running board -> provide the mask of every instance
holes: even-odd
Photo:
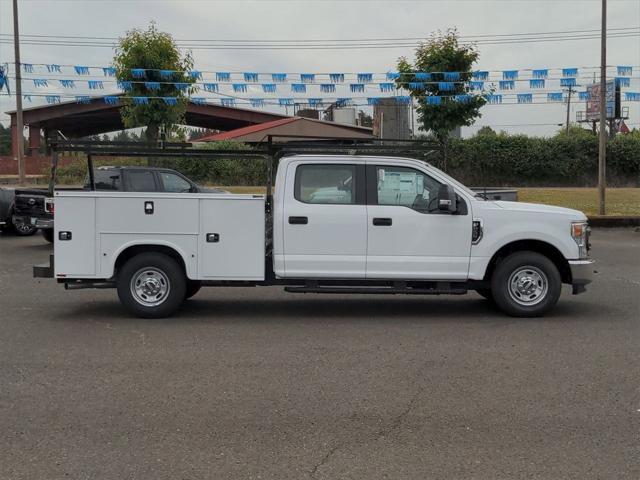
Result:
[[[381,287],[377,286],[371,287],[361,287],[313,286],[290,286],[283,289],[290,293],[317,293],[340,294],[403,294],[426,295],[432,295],[449,294],[460,295],[468,293],[466,288],[431,288],[391,287]]]

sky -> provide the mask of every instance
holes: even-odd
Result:
[[[427,37],[433,31],[456,27],[462,36],[591,30],[600,29],[600,0],[446,0],[405,1],[401,0],[253,0],[19,0],[20,33],[24,35],[62,35],[104,37],[117,37],[133,27],[145,28],[151,20],[178,39],[292,40]],[[195,69],[216,71],[303,72],[385,72],[393,70],[399,55],[413,59],[413,46],[404,46],[399,48],[344,50],[194,50]],[[580,67],[583,73],[594,72],[600,62],[600,39],[570,41],[492,45],[479,45],[478,69],[495,71],[536,68]],[[525,105],[487,105],[474,126],[463,129],[463,136],[472,135],[480,126],[489,125],[497,130],[534,135],[552,135],[566,119],[566,104],[544,104]],[[37,46],[24,44],[21,49],[22,63],[40,63],[108,65],[113,56],[112,48],[96,47]],[[626,91],[640,91],[640,36],[622,38],[609,38],[608,65],[634,65],[632,84]],[[609,29],[640,27],[640,0],[608,0],[608,25]],[[13,34],[11,0],[0,0],[0,34]],[[640,127],[640,102],[628,102],[631,127]],[[14,62],[12,43],[0,43],[0,64]],[[15,109],[15,97],[0,96],[0,112]],[[576,112],[584,109],[584,101],[572,105],[571,118],[575,119]],[[32,103],[25,103],[25,108],[42,103],[42,99],[34,99]],[[6,126],[9,118],[2,112],[0,119]],[[33,84],[25,82],[24,91],[33,90]]]

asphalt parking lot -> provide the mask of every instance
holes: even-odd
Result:
[[[0,234],[0,479],[9,479],[419,479],[640,479],[640,234],[630,230],[594,230],[592,255],[598,260],[596,281],[584,295],[571,296],[567,286],[556,310],[545,319],[515,319],[502,316],[475,293],[460,297],[295,296],[274,288],[203,289],[176,318],[158,320],[128,318],[112,290],[66,291],[52,280],[31,279],[31,264],[45,262],[51,247],[38,235],[27,239]]]

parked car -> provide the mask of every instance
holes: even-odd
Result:
[[[15,206],[16,200],[16,190],[8,188],[0,188],[0,228],[4,230],[12,229],[17,235],[26,236],[32,235],[37,231],[37,227],[33,225],[14,221]]]
[[[99,167],[94,170],[94,181],[96,190],[105,191],[150,192],[199,193],[229,193],[224,190],[216,188],[209,188],[200,186],[175,170],[165,168],[143,167],[109,167]],[[13,222],[17,229],[34,229],[32,233],[38,229],[42,231],[43,237],[49,242],[54,242],[54,198],[48,198],[48,191],[40,189],[31,189],[29,190],[18,190],[16,196],[16,205]],[[88,177],[84,187],[85,191],[90,188]]]
[[[510,315],[521,317],[541,316],[553,308],[559,299],[563,282],[572,286],[574,295],[583,292],[592,279],[593,262],[589,257],[589,229],[586,216],[580,211],[543,205],[488,200],[426,162],[406,158],[346,155],[295,155],[279,159],[274,198],[257,195],[215,195],[197,192],[169,196],[158,194],[158,177],[145,173],[150,192],[56,191],[56,244],[54,265],[34,268],[34,276],[53,276],[68,289],[115,287],[121,302],[133,315],[150,318],[171,315],[202,286],[256,286],[281,285],[290,293],[389,294],[463,294],[473,289]]]

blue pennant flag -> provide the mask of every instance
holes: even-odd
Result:
[[[265,103],[264,99],[262,98],[250,98],[249,100],[252,107],[257,108],[264,107]]]
[[[431,74],[426,72],[416,72],[414,75],[415,80],[420,81],[427,81],[431,80]]]
[[[50,73],[62,73],[61,70],[61,66],[57,64],[48,64],[47,66],[46,64],[47,71]]]
[[[163,97],[163,100],[166,105],[170,105],[172,106],[177,104],[177,97]]]
[[[91,100],[90,96],[86,95],[80,95],[75,97],[75,100],[77,104],[88,104],[92,101]]]
[[[472,73],[472,78],[475,80],[483,81],[487,81],[489,76],[489,72],[487,71],[476,71]]]
[[[264,93],[275,93],[277,90],[277,85],[274,83],[266,83],[261,85]]]
[[[114,77],[116,74],[116,69],[113,67],[104,67],[102,68],[103,72],[103,75],[109,77]]]
[[[247,84],[243,83],[236,83],[232,84],[233,91],[237,93],[246,93],[247,91]]]
[[[119,102],[119,97],[115,96],[107,96],[103,97],[104,102],[109,105],[117,105]]]
[[[562,102],[563,100],[563,93],[561,92],[551,92],[547,94],[547,101],[552,102]]]
[[[233,98],[222,98],[221,101],[221,105],[227,107],[234,107],[235,105],[235,99]]]
[[[517,94],[517,103],[532,103],[533,99],[533,94],[529,93],[523,93],[521,94]]]
[[[568,78],[561,78],[560,81],[560,86],[563,87],[572,87],[577,85],[577,81],[576,78],[570,77],[566,77]]]
[[[442,98],[439,96],[427,96],[425,99],[427,104],[430,105],[441,105],[442,101]]]
[[[380,83],[379,86],[381,92],[390,92],[394,90],[395,86],[395,84],[393,83]]]
[[[130,81],[122,81],[118,80],[117,83],[118,88],[124,91],[128,91],[132,90],[132,82]]]
[[[203,89],[208,92],[218,92],[219,88],[219,85],[216,83],[203,83]]]
[[[386,79],[389,80],[395,80],[399,78],[400,78],[401,74],[398,72],[387,72],[386,75]]]
[[[206,99],[203,97],[191,97],[190,100],[190,102],[197,105],[201,105],[206,104]]]
[[[231,77],[229,72],[217,72],[216,75],[216,80],[219,82],[229,82]]]
[[[146,70],[141,68],[133,68],[132,70],[131,68],[131,73],[134,78],[144,78],[146,74]]]
[[[178,90],[182,92],[187,92],[190,86],[190,84],[185,82],[176,82],[175,84],[174,82],[174,87]]]
[[[259,77],[258,73],[254,72],[245,72],[243,75],[244,81],[250,83],[256,83],[259,81]]]
[[[335,84],[321,84],[320,87],[321,92],[326,93],[334,93],[336,90]]]
[[[77,75],[88,75],[90,74],[89,67],[87,66],[76,65],[75,67],[74,65],[74,69]]]
[[[281,106],[289,106],[294,104],[294,99],[292,98],[279,98],[278,100],[278,104]]]
[[[398,97],[394,97],[396,102],[396,103],[405,105],[411,103],[411,96],[396,96]]]
[[[276,83],[282,83],[286,82],[287,78],[287,74],[285,73],[272,73],[272,81]]]
[[[625,92],[625,100],[628,101],[640,101],[640,93],[636,92]]]
[[[174,71],[172,70],[163,69],[159,71],[159,72],[161,79],[165,80],[174,78],[173,77],[174,73]]]
[[[455,84],[452,82],[438,82],[438,89],[442,91],[453,91],[455,88]]]
[[[193,80],[200,80],[202,79],[202,75],[201,71],[196,70],[192,70],[188,72],[188,77],[192,79]]]
[[[303,83],[313,83],[315,80],[315,74],[311,74],[307,73],[308,74],[303,73],[301,74],[300,75],[300,81]]]
[[[353,83],[355,84],[350,84],[350,90],[352,93],[363,92],[364,92],[365,88],[365,85],[361,83]]]
[[[444,79],[447,81],[459,81],[460,79],[460,73],[458,72],[444,72]]]
[[[578,94],[579,100],[583,101],[587,101],[590,100],[590,92],[588,91],[579,91]]]
[[[25,63],[22,64],[23,68],[23,71],[27,73],[33,73],[34,71],[34,69],[33,64]]]
[[[72,80],[59,80],[60,85],[64,88],[68,88],[71,89],[75,88],[75,82]]]
[[[89,80],[88,83],[88,88],[93,90],[98,89],[104,89],[103,82],[99,80]]]
[[[46,102],[49,104],[56,104],[61,102],[61,98],[60,95],[46,95]]]
[[[380,101],[380,97],[367,97],[367,104],[370,105],[378,105]]]
[[[476,91],[483,90],[484,86],[484,82],[482,81],[470,81],[469,84],[470,89]]]
[[[30,95],[23,95],[23,100],[26,101],[31,102],[32,100],[32,96]]]
[[[292,83],[291,86],[291,91],[295,93],[306,93],[306,84],[300,83]]]
[[[353,102],[353,100],[351,98],[347,97],[341,97],[336,100],[336,105],[340,107],[343,107],[351,105]]]
[[[459,95],[455,95],[454,98],[455,101],[461,103],[468,103],[472,101],[473,96],[468,94],[461,94]]]
[[[360,83],[372,83],[373,79],[373,74],[371,73],[358,73],[357,76],[357,82]]]
[[[503,80],[499,81],[499,89],[502,90],[513,90],[515,87],[515,82],[511,80]]]
[[[620,87],[629,87],[630,85],[630,78],[628,77],[616,77],[615,80],[616,85]]]
[[[518,70],[505,70],[507,71],[503,71],[503,80],[516,80],[518,77]]]
[[[344,81],[344,74],[342,73],[330,73],[329,76],[331,82],[334,83],[343,83]]]
[[[48,87],[48,81],[45,79],[33,79],[34,88],[35,87],[40,87],[44,88]]]
[[[532,72],[532,77],[536,79],[546,79],[548,76],[548,69],[534,69]]]
[[[411,90],[421,90],[425,89],[426,85],[424,82],[409,82],[408,84],[408,88]]]
[[[578,74],[578,68],[563,68],[562,71],[562,76],[565,77],[576,77]]]
[[[148,81],[143,83],[148,90],[159,90],[160,88],[160,83],[158,82],[152,81]]]
[[[529,83],[530,88],[535,89],[540,89],[545,87],[545,79],[531,79],[530,78]]]
[[[489,94],[491,95],[487,95],[486,99],[489,104],[502,104],[503,97],[499,94]]]
[[[147,105],[149,102],[149,98],[145,96],[135,96],[131,97],[134,104],[137,105]]]
[[[632,67],[630,66],[617,66],[617,75],[622,76],[631,76],[632,74]]]
[[[9,90],[7,82],[7,76],[6,78],[5,68],[2,66],[0,66],[0,89],[1,91],[6,84],[7,86],[7,91]]]
[[[323,105],[323,99],[321,98],[308,98],[308,102],[311,107],[318,107]]]

